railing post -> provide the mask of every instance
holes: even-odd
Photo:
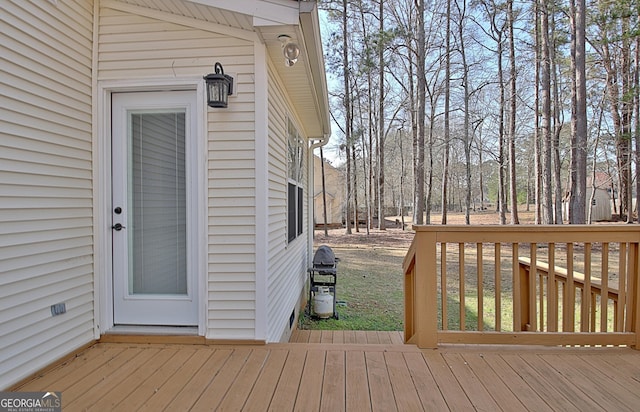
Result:
[[[415,302],[416,312],[416,325],[417,341],[416,343],[419,348],[437,348],[438,343],[437,330],[437,315],[438,311],[437,298],[437,276],[436,231],[417,231],[415,238],[416,242],[416,252],[415,271],[417,296],[423,296]]]

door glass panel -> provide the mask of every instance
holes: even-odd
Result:
[[[139,112],[129,112],[130,147],[129,174],[129,214],[128,218],[129,252],[129,294],[158,294],[187,295],[186,229],[186,179],[185,156],[185,111]]]

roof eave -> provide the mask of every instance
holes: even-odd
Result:
[[[300,24],[305,41],[305,45],[309,56],[309,64],[313,81],[313,85],[318,113],[321,117],[323,136],[318,136],[319,139],[327,139],[331,132],[328,97],[328,90],[326,76],[325,67],[317,6],[316,2],[300,2]]]

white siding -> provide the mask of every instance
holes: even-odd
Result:
[[[25,1],[4,1],[0,2],[0,121],[1,125],[0,150],[0,390],[6,388],[92,340],[94,326],[92,232],[91,73],[93,5],[91,0]],[[50,307],[58,303],[66,303],[66,313],[53,318]]]
[[[295,308],[306,281],[307,260],[307,192],[308,188],[304,186],[304,233],[287,245],[287,141],[287,119],[291,118],[301,132],[290,103],[286,98],[282,85],[274,71],[270,65],[269,76],[269,210],[268,235],[269,267],[267,284],[268,292],[267,304],[268,316],[268,342],[278,341],[287,335],[290,315]],[[301,155],[304,160],[302,182],[307,182],[307,163],[308,155],[306,151]]]
[[[234,75],[234,95],[230,97],[228,109],[209,109],[207,116],[207,211],[208,225],[207,266],[207,339],[255,339],[255,304],[256,238],[255,162],[254,70],[253,43],[226,35],[105,8],[101,10],[99,45],[99,80],[120,80],[158,78],[197,78],[213,71],[213,65],[217,60],[223,64],[225,73]]]

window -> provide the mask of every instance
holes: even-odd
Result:
[[[288,126],[288,181],[287,202],[288,206],[287,211],[287,239],[289,243],[294,240],[303,233],[304,199],[304,192],[302,182],[303,179],[304,149],[303,143],[295,127],[289,119]]]

